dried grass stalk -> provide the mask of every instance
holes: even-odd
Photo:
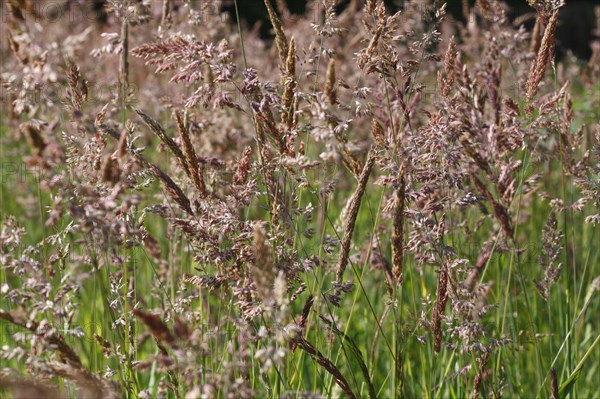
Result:
[[[350,205],[347,216],[344,221],[344,234],[338,259],[336,275],[336,281],[341,284],[346,265],[348,261],[351,241],[361,201],[372,169],[375,161],[374,151],[370,151],[359,178],[357,187],[350,200]]]

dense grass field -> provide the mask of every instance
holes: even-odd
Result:
[[[600,29],[589,60],[553,57],[559,3],[555,1],[532,2],[533,32],[508,22],[504,5],[494,0],[465,1],[467,25],[453,20],[439,1],[408,1],[392,16],[379,1],[353,1],[344,9],[332,1],[311,2],[304,16],[290,14],[283,1],[267,2],[274,40],[259,39],[257,27],[248,27],[221,11],[221,2],[111,0],[102,8],[93,8],[91,2],[1,1],[0,102],[0,398],[563,398],[598,398],[600,347]]]

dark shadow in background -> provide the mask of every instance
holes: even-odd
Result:
[[[591,55],[591,43],[596,22],[594,7],[600,3],[592,0],[567,0],[565,5],[560,9],[559,22],[557,28],[557,57],[563,57],[569,49],[574,55],[583,60],[588,60]],[[268,20],[268,15],[263,0],[238,0],[238,9],[242,20],[251,28],[260,23],[259,30],[261,37],[267,40],[272,39],[271,25]],[[530,31],[533,27],[535,10],[528,5],[526,0],[509,0],[505,2],[510,6],[509,18],[512,22],[518,17],[529,13],[533,16],[524,25]],[[448,13],[458,21],[465,22],[465,18],[462,12],[461,1],[455,0],[448,0]],[[306,0],[286,0],[289,10],[292,14],[301,15],[306,12]],[[402,1],[384,0],[385,5],[391,13],[401,9]],[[233,0],[225,1],[224,9],[231,14],[233,20],[235,21],[235,6]],[[349,0],[341,1],[337,8],[340,12],[349,4]],[[470,0],[471,5],[474,6],[475,0]]]

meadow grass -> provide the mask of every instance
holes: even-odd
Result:
[[[14,15],[9,28],[12,57],[1,65],[10,100],[1,105],[12,113],[1,121],[0,240],[0,398],[57,397],[96,398],[329,398],[598,397],[600,286],[599,82],[594,64],[552,60],[553,24],[548,24],[537,48],[529,52],[531,37],[508,24],[498,3],[480,0],[472,10],[472,25],[445,24],[443,5],[413,1],[401,14],[389,16],[381,2],[369,1],[336,13],[333,2],[313,3],[307,16],[291,17],[281,2],[269,9],[276,38],[270,47],[241,25],[221,23],[225,17],[197,20],[207,5],[170,1],[150,6],[116,0],[107,27],[113,38],[89,32],[87,41],[61,41],[59,46],[31,36],[34,22]],[[57,72],[66,94],[62,101],[27,102],[17,89],[20,81],[52,79],[29,65],[38,62]],[[86,77],[118,79],[119,90],[103,101],[92,102]],[[76,24],[71,33],[49,24],[41,24],[50,37],[72,37],[86,28]],[[536,17],[548,22],[557,10],[550,0],[538,8]],[[118,77],[97,66],[96,62],[118,68]]]

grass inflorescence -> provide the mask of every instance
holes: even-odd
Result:
[[[0,129],[0,398],[207,398],[594,397],[599,360],[600,222],[600,31],[589,62],[553,55],[561,1],[531,1],[536,25],[531,33],[508,22],[506,5],[496,0],[463,2],[467,23],[451,20],[442,1],[407,1],[401,12],[391,15],[380,0],[353,1],[345,8],[332,1],[309,1],[305,15],[292,15],[283,1],[264,1],[275,38],[270,43],[223,11],[221,2],[109,0],[76,19],[78,4],[2,0],[2,23]]]

